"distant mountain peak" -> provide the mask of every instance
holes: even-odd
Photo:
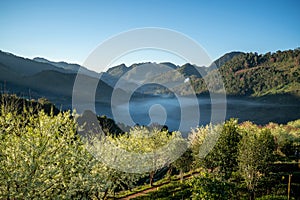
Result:
[[[97,78],[99,74],[96,72],[90,70],[78,64],[74,64],[65,62],[63,61],[57,62],[51,61],[47,59],[40,57],[37,57],[33,58],[33,61],[41,63],[46,63],[54,66],[61,69],[66,70],[66,73],[78,73],[79,69],[81,69],[80,72],[84,74],[89,75],[89,76]]]
[[[35,61],[40,62],[50,62],[50,61],[44,58],[40,57],[36,57],[32,59]]]
[[[129,67],[127,67],[123,62],[122,64],[109,68],[106,72],[110,75],[116,77],[120,77],[128,71],[129,71]]]
[[[66,68],[72,66],[76,68],[77,71],[79,67],[82,67],[78,64],[70,63],[68,63],[64,61],[54,62],[56,61],[51,61],[45,58],[41,57],[36,57],[32,59],[34,60],[33,61],[45,63],[51,64],[57,67],[64,68]]]
[[[164,65],[165,65],[172,68],[172,69],[176,69],[180,67],[180,66],[174,64],[170,62],[161,62],[163,63],[158,63]]]
[[[224,65],[224,64],[232,59],[237,56],[241,55],[242,54],[246,54],[243,52],[237,51],[234,51],[227,53],[222,56],[214,61],[210,66],[211,68],[214,64],[217,68],[219,68]]]
[[[52,64],[55,63],[55,64],[68,65],[80,66],[79,64],[75,63],[71,63],[63,61],[59,61],[55,62],[57,61],[52,61],[42,57],[36,57],[31,60],[33,60],[37,62],[52,63]]]

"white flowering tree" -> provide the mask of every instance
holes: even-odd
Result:
[[[8,105],[3,103],[0,108],[0,199],[40,199],[44,198],[63,199],[103,198],[112,192],[112,181],[117,175],[119,182],[132,183],[131,177],[136,178],[131,175],[121,174],[110,168],[94,158],[86,149],[76,132],[76,123],[70,112],[61,113],[57,115],[49,115],[42,111],[38,111],[30,107],[24,107],[22,111],[18,108],[13,109],[14,104]]]

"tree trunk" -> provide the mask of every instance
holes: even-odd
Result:
[[[155,172],[153,171],[151,171],[150,173],[149,180],[150,178],[149,182],[150,180],[150,186],[153,186],[153,181]]]
[[[107,188],[104,193],[103,198],[104,199],[106,199],[108,192],[108,188]]]
[[[255,199],[255,195],[254,191],[251,190],[249,193],[249,200],[254,200]]]
[[[184,170],[180,169],[180,181],[182,184],[183,180],[183,171]]]
[[[172,170],[172,166],[169,166],[169,168],[167,172],[169,181],[171,180]]]

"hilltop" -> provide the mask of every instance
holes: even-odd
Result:
[[[80,73],[86,77],[86,79],[92,81],[101,77],[96,93],[97,100],[104,102],[109,102],[112,92],[118,81],[122,78],[123,89],[135,87],[140,84],[150,82],[158,84],[151,84],[138,88],[135,92],[136,94],[159,95],[170,94],[172,90],[181,95],[188,95],[194,92],[197,94],[204,94],[208,93],[207,83],[211,80],[217,70],[223,79],[223,81],[227,95],[246,96],[263,96],[277,94],[287,94],[295,96],[300,96],[300,49],[279,51],[272,53],[261,54],[253,53],[233,52],[227,53],[214,61],[212,65],[208,66],[199,66],[189,63],[180,66],[170,63],[140,63],[127,66],[124,64],[112,67],[105,72],[97,73],[77,64],[71,64],[64,62],[53,62],[43,58],[26,59],[12,54],[0,51],[0,83],[3,89],[19,94],[27,94],[34,95],[38,98],[45,97],[55,102],[64,101],[70,103],[71,99],[74,82],[78,71],[81,67]],[[212,83],[217,87],[209,91],[218,93],[217,85],[221,83]],[[170,88],[161,87],[162,84],[169,84]],[[189,84],[194,90],[187,89]],[[155,69],[163,69],[158,71]]]

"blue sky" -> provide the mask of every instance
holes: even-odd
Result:
[[[81,1],[63,1],[53,0],[49,1],[33,0],[2,0],[0,4],[0,49],[6,51],[29,58],[40,56],[56,61],[62,60],[82,64],[89,54],[102,42],[108,38],[121,32],[136,28],[149,27],[158,27],[171,29],[183,33],[198,42],[207,52],[211,58],[215,59],[227,52],[234,51],[239,51],[264,53],[270,51],[293,49],[300,46],[300,4],[298,0],[257,0],[253,1],[235,0],[226,0],[222,1],[210,0],[181,1],[177,0],[141,0]],[[136,62],[144,61],[139,54],[136,58]],[[156,61],[168,61],[168,56],[159,59]],[[127,64],[133,62],[134,56],[130,57]]]

